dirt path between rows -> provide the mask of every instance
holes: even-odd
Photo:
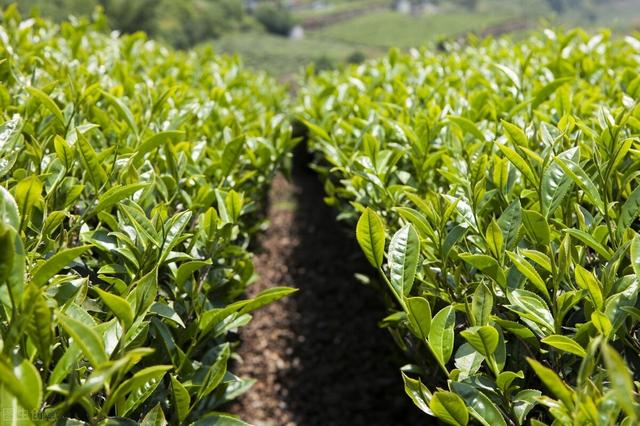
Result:
[[[364,263],[358,247],[343,225],[335,221],[335,211],[324,204],[322,187],[316,175],[307,169],[297,169],[291,182],[278,175],[269,194],[269,229],[259,239],[254,260],[260,278],[250,290],[250,295],[276,285],[289,285],[301,289],[295,295],[256,312],[253,321],[241,331],[240,361],[232,370],[235,374],[256,378],[257,382],[251,390],[231,406],[230,410],[252,425],[297,426],[334,425],[365,426],[422,425],[426,420],[404,394],[402,382],[398,369],[402,362],[389,334],[376,325],[386,314],[376,290],[359,283],[354,277],[355,272],[370,272],[368,265]]]

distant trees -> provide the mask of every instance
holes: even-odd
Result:
[[[97,6],[101,6],[112,28],[125,32],[145,31],[152,36],[161,38],[179,48],[188,47],[208,39],[214,38],[241,25],[244,18],[244,7],[243,0],[20,0],[16,2],[23,13],[27,13],[36,8],[41,16],[57,21],[63,20],[70,15],[91,15]],[[5,7],[17,0],[0,0],[0,6]]]
[[[270,3],[266,3],[257,7],[255,11],[255,19],[262,24],[267,31],[279,35],[288,36],[294,25],[294,21],[289,11],[282,7]]]
[[[140,31],[152,32],[156,15],[156,7],[157,0],[98,0],[98,3],[103,7],[112,27],[128,33]],[[77,10],[69,5],[68,5],[67,10]]]
[[[58,21],[67,18],[69,14],[82,15],[91,14],[97,5],[97,0],[0,0],[0,5],[3,9],[11,4],[16,3],[21,11],[25,13],[34,9],[38,11],[41,16],[46,16],[53,20]]]
[[[244,12],[241,0],[182,0],[167,2],[161,15],[159,12],[155,22],[155,28],[151,34],[169,41],[177,47],[185,48],[206,40],[218,37],[228,31],[236,29],[240,24],[243,18]]]

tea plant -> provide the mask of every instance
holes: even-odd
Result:
[[[636,37],[614,38],[606,31],[592,36],[578,29],[565,34],[548,30],[516,44],[504,38],[446,46],[452,53],[438,54],[425,50],[402,54],[393,50],[386,58],[337,72],[311,77],[302,93],[300,115],[311,132],[310,148],[317,154],[316,168],[324,178],[328,202],[340,209],[341,217],[356,222],[359,245],[387,288],[390,315],[382,322],[414,362],[402,368],[406,392],[421,410],[449,424],[519,425],[526,424],[637,424],[640,413],[638,390],[640,355],[638,294],[640,267],[640,190],[638,186],[640,166],[640,40]]]
[[[0,408],[3,424],[53,423],[158,424],[245,424],[217,409],[252,386],[252,379],[238,377],[226,369],[235,345],[228,335],[251,320],[250,312],[293,291],[283,287],[266,290],[250,300],[241,297],[254,276],[248,241],[260,226],[261,202],[273,173],[285,166],[294,142],[283,112],[285,92],[263,75],[244,71],[235,59],[218,57],[208,48],[178,53],[139,34],[123,37],[103,33],[104,23],[81,20],[54,25],[39,19],[23,20],[12,6],[0,17],[0,274]]]

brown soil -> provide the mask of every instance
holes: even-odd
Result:
[[[354,277],[355,273],[370,272],[349,229],[335,221],[335,211],[323,204],[323,189],[316,175],[307,170],[296,170],[291,183],[279,175],[275,180],[269,196],[269,230],[260,237],[254,260],[260,279],[251,287],[250,295],[276,285],[289,285],[301,289],[295,295],[255,312],[253,321],[241,331],[240,361],[231,370],[238,375],[258,379],[253,388],[229,408],[252,425],[303,426],[357,425],[380,426],[424,424],[427,420],[404,394],[399,368],[403,362],[387,332],[378,328],[376,323],[386,315],[376,289],[360,284]]]

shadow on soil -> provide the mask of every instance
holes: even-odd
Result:
[[[335,221],[336,211],[323,203],[324,191],[316,173],[306,167],[310,159],[301,146],[295,158],[293,181],[295,188],[293,196],[297,207],[291,225],[298,236],[298,244],[287,261],[292,285],[299,287],[294,303],[297,319],[289,325],[298,338],[294,340],[291,355],[296,361],[293,368],[278,371],[278,380],[288,389],[283,398],[296,424],[303,426],[328,425],[380,426],[425,424],[429,419],[424,417],[404,393],[402,381],[398,368],[404,363],[389,334],[376,325],[386,314],[380,296],[375,289],[358,283],[354,276],[358,272],[371,273],[371,268],[362,255],[353,235],[345,225]]]

